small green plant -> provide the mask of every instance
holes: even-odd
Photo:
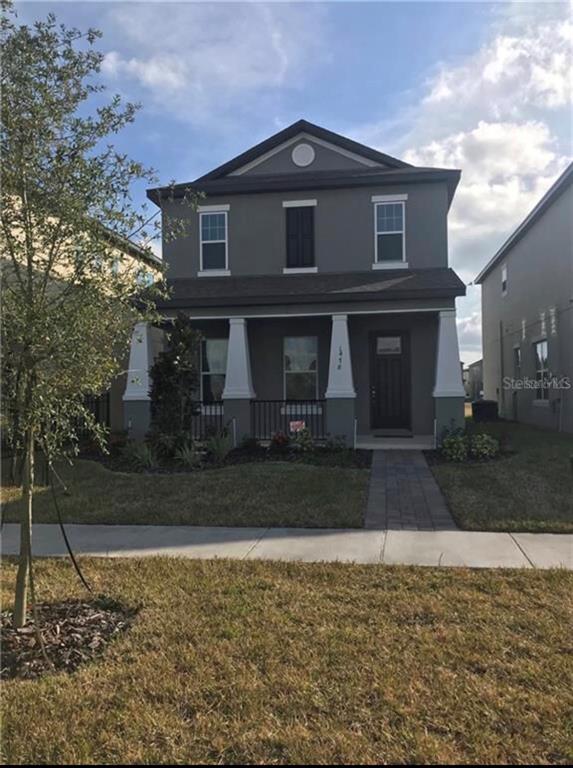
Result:
[[[333,437],[329,435],[323,447],[323,450],[336,453],[349,450],[346,444],[346,440],[344,436],[338,435]]]
[[[260,443],[256,438],[246,435],[244,436],[239,446],[241,450],[250,452],[254,452],[258,451],[261,447]]]
[[[479,433],[472,436],[469,445],[469,452],[472,459],[483,460],[490,460],[496,457],[500,451],[500,442],[490,435],[485,433]]]
[[[442,453],[446,460],[453,462],[463,462],[468,460],[469,445],[468,438],[464,435],[459,434],[445,437],[442,442]]]
[[[207,452],[212,462],[216,464],[221,464],[225,459],[231,450],[232,447],[230,435],[225,431],[221,431],[208,438],[205,444]]]
[[[188,469],[193,469],[198,467],[201,462],[201,455],[192,442],[187,442],[177,449],[174,456],[176,460]]]
[[[293,446],[298,450],[306,453],[311,452],[314,448],[314,442],[310,431],[306,426],[304,428],[295,433],[294,437],[292,439]]]
[[[123,456],[130,465],[138,469],[155,469],[158,465],[158,460],[157,455],[152,446],[146,443],[132,442],[127,443],[122,452]]]

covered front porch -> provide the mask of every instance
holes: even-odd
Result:
[[[343,312],[271,313],[210,317],[192,317],[193,324],[202,334],[200,385],[191,431],[197,440],[209,433],[227,428],[236,446],[247,436],[265,442],[281,431],[290,437],[305,427],[316,441],[336,440],[350,447],[370,449],[417,449],[434,447],[443,429],[463,424],[463,394],[454,308],[411,308],[407,310],[382,308],[377,311],[352,310]],[[149,369],[161,345],[162,330],[141,325],[134,331],[124,402],[127,429],[132,437],[142,439],[149,428]]]

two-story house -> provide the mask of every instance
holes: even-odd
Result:
[[[504,417],[535,425],[573,433],[573,275],[573,163],[565,171],[493,257],[475,279],[482,287],[483,375],[485,398],[497,401],[500,413]]]
[[[382,445],[386,437],[412,438],[411,445],[430,445],[444,427],[462,424],[464,399],[456,326],[455,297],[465,294],[465,286],[448,265],[447,215],[461,174],[456,170],[416,167],[313,124],[301,120],[187,185],[149,190],[148,197],[161,208],[163,217],[187,216],[186,236],[163,244],[170,298],[159,307],[166,320],[184,311],[204,334],[200,397],[204,414],[223,413],[237,440],[248,434],[267,440],[276,430],[295,431],[304,423],[316,437],[341,436],[351,445]],[[131,374],[124,397],[131,434],[143,435],[149,423],[147,368],[160,341],[158,329],[137,328],[132,346]],[[176,204],[187,188],[204,194],[196,211]]]

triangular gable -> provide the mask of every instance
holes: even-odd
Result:
[[[231,175],[242,175],[284,149],[305,138],[320,146],[339,153],[347,158],[351,158],[358,164],[368,168],[384,167],[388,169],[404,168],[411,167],[409,164],[333,132],[303,120],[299,120],[281,131],[196,180],[201,181],[218,179]]]

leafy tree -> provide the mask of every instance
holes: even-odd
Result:
[[[193,327],[188,317],[179,314],[168,333],[166,348],[159,354],[151,370],[152,385],[150,390],[152,427],[156,432],[176,435],[188,430],[199,393],[200,348],[201,334]]]
[[[18,25],[10,4],[3,2],[2,35],[1,174],[0,222],[2,271],[2,408],[4,437],[23,460],[23,490],[20,555],[13,621],[19,627],[26,621],[28,586],[33,577],[31,551],[35,452],[39,447],[51,462],[77,444],[78,424],[86,423],[100,442],[104,436],[84,406],[85,395],[103,393],[120,370],[135,321],[154,319],[153,291],[140,291],[140,265],[125,255],[125,239],[135,235],[148,251],[159,222],[133,204],[130,192],[134,182],[155,182],[154,173],[115,148],[110,139],[133,121],[138,106],[122,102],[118,95],[107,99],[97,79],[103,55],[93,48],[101,33],[90,28],[86,33],[57,24],[53,14],[31,26]],[[194,204],[188,196],[181,204]]]

